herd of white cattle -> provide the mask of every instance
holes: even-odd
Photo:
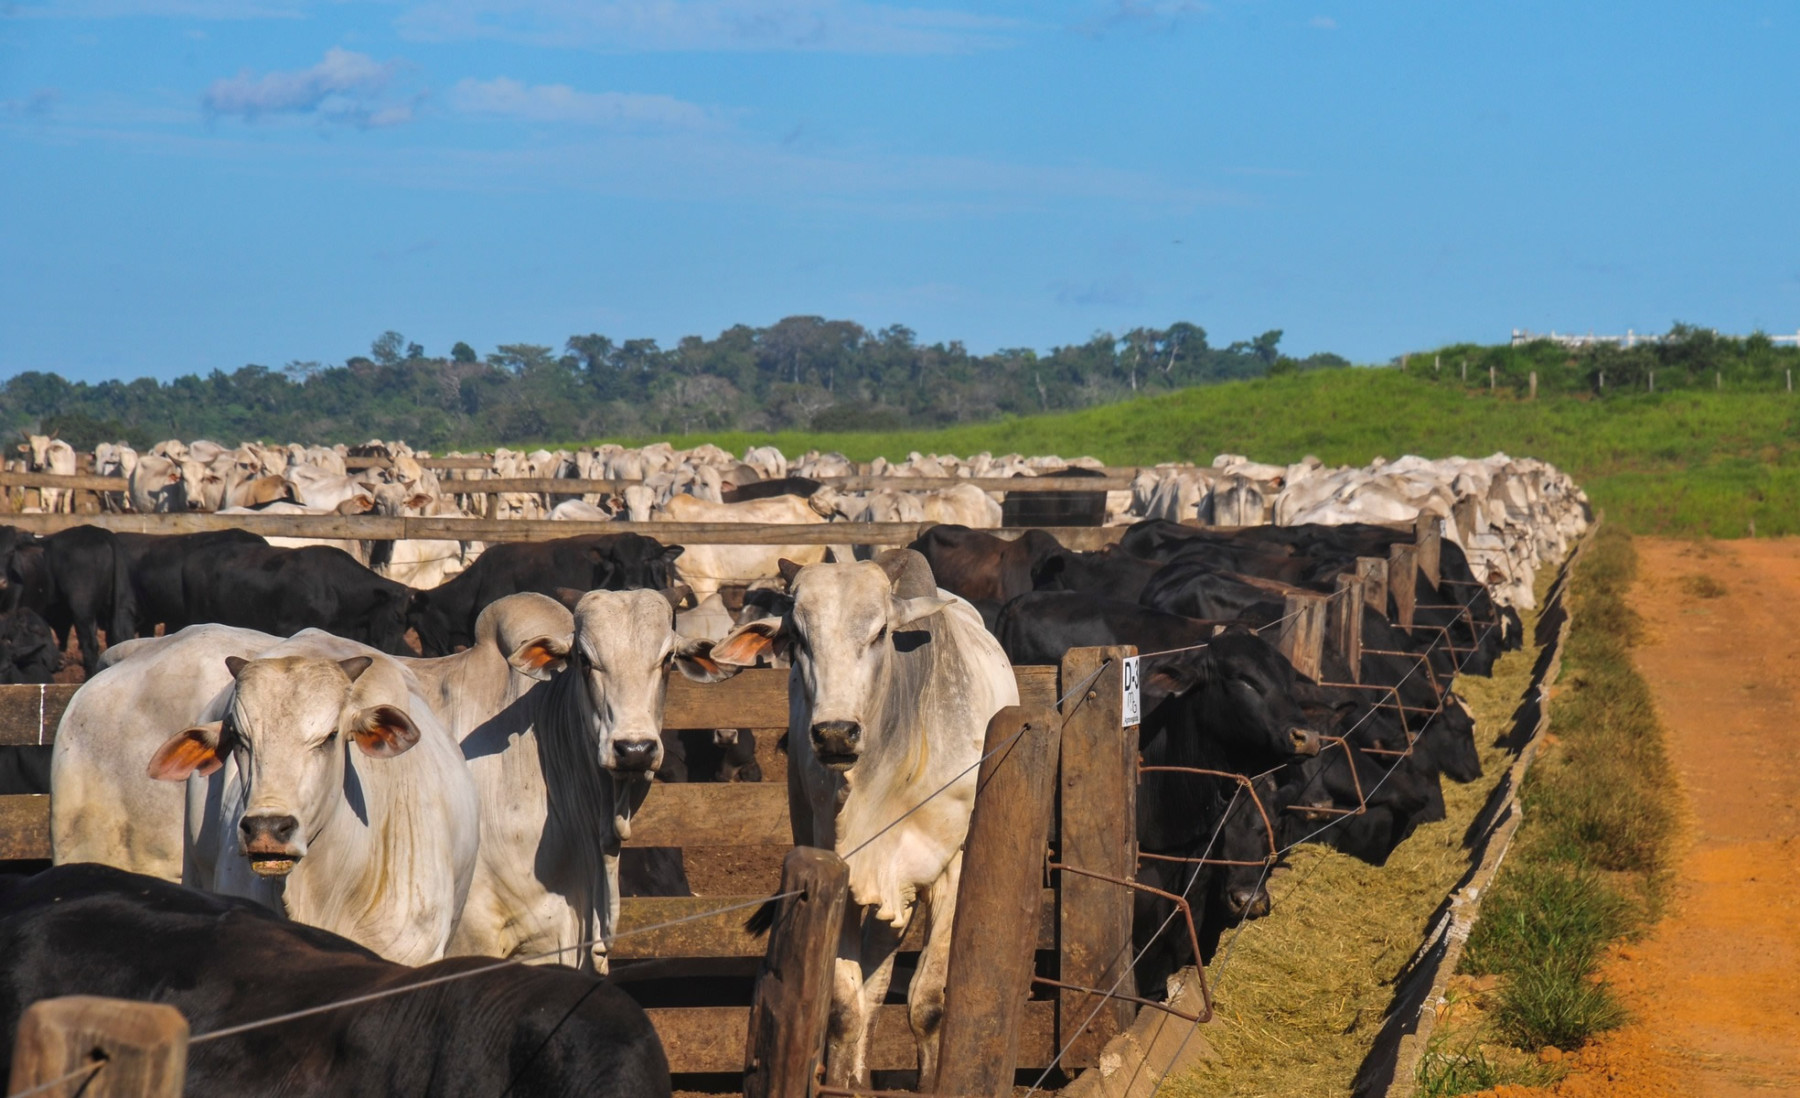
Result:
[[[908,491],[908,478],[1029,477],[1104,466],[1090,457],[911,454],[899,463],[880,458],[862,468],[841,454],[811,451],[791,461],[773,446],[751,447],[740,458],[711,443],[680,450],[666,443],[472,455],[486,464],[480,468],[432,469],[405,443],[372,442],[356,450],[384,456],[380,468],[350,469],[348,447],[239,445],[170,440],[141,455],[124,444],[102,444],[94,451],[93,472],[129,481],[128,492],[103,494],[102,507],[121,511],[380,515],[744,523],[939,522],[991,529],[1002,524],[1001,494],[969,485]],[[1508,457],[1376,460],[1365,466],[1327,466],[1315,458],[1280,466],[1224,453],[1207,465],[1172,463],[1138,470],[1129,490],[1107,492],[1106,520],[1110,525],[1155,518],[1223,526],[1411,522],[1422,512],[1444,519],[1444,534],[1459,545],[1503,605],[1531,606],[1533,577],[1544,562],[1560,560],[1585,524],[1586,498],[1567,474],[1540,460]],[[690,545],[678,567],[700,598],[725,583],[743,582],[784,554],[805,564],[825,557],[824,547],[780,546],[774,556],[745,547]],[[416,588],[434,587],[466,567],[483,548],[478,541],[400,541],[377,567],[386,576]],[[827,487],[801,495],[726,504],[726,492],[754,482],[793,477],[822,480],[860,474],[892,478],[893,487],[855,493]],[[635,482],[615,493],[502,492],[492,501],[475,486],[488,478],[571,478]],[[74,474],[77,452],[62,440],[34,434],[14,468]],[[71,491],[42,489],[42,510],[72,510]],[[370,542],[332,541],[369,563]],[[308,544],[312,539],[274,539],[275,544]]]

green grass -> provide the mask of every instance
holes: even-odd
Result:
[[[1638,624],[1625,599],[1638,565],[1629,534],[1610,524],[1602,528],[1579,563],[1570,585],[1571,630],[1551,706],[1551,741],[1543,747],[1520,792],[1525,815],[1513,849],[1487,895],[1461,961],[1462,973],[1501,977],[1491,1023],[1494,1036],[1517,1049],[1573,1048],[1626,1019],[1614,992],[1596,976],[1606,946],[1635,932],[1657,914],[1666,884],[1677,815],[1668,793],[1674,782],[1647,685],[1630,661]],[[1429,1087],[1421,1074],[1421,1093],[1449,1095],[1464,1091]]]
[[[1541,1086],[1553,1082],[1559,1073],[1552,1067],[1531,1062],[1507,1063],[1493,1056],[1476,1041],[1465,1041],[1454,1047],[1440,1038],[1432,1041],[1420,1062],[1418,1080],[1420,1098],[1447,1098],[1489,1090],[1501,1085]]]
[[[1243,453],[1265,461],[1286,462],[1311,453],[1329,463],[1364,463],[1379,455],[1480,456],[1497,450],[1549,460],[1571,472],[1613,522],[1635,533],[1677,533],[1729,537],[1800,533],[1800,395],[1691,391],[1611,396],[1604,400],[1554,394],[1530,402],[1511,393],[1462,390],[1391,369],[1355,368],[1228,383],[1079,411],[922,431],[830,434],[805,433],[698,435],[668,439],[678,445],[712,441],[740,453],[747,444],[773,443],[792,456],[812,448],[840,451],[855,459],[902,458],[909,452],[1090,455],[1114,465],[1186,460],[1208,463],[1217,452]]]

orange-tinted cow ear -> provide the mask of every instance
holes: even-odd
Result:
[[[781,618],[764,618],[738,626],[712,647],[709,655],[712,662],[728,666],[747,667],[755,666],[759,659],[765,656],[778,656],[786,651],[788,640],[785,631],[785,620]]]
[[[547,681],[566,667],[570,649],[569,642],[546,635],[533,638],[519,645],[508,657],[509,664],[520,673],[537,680]]]
[[[164,781],[184,781],[195,772],[207,777],[220,768],[230,748],[224,742],[222,721],[184,729],[165,741],[153,755],[147,767],[148,777]]]
[[[674,653],[674,664],[686,678],[703,683],[717,682],[735,676],[742,667],[736,665],[724,666],[712,657],[714,642],[703,639],[678,638]]]
[[[364,753],[375,758],[390,758],[403,753],[415,745],[421,736],[419,730],[406,713],[392,705],[383,704],[361,709],[351,718],[350,733]]]

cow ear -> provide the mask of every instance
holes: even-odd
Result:
[[[402,754],[418,742],[421,732],[406,713],[393,705],[382,704],[361,709],[351,718],[349,731],[363,752],[373,758],[389,758]]]
[[[219,769],[228,750],[224,742],[222,721],[183,729],[164,742],[153,755],[147,767],[147,775],[153,779],[165,781],[183,781],[193,774],[210,775]]]
[[[943,610],[952,605],[954,600],[935,596],[890,600],[889,624],[892,629],[900,629],[924,619]]]
[[[784,654],[788,646],[785,618],[764,618],[738,626],[712,647],[709,655],[712,662],[728,666],[745,667],[755,666],[759,659],[765,656],[774,657]]]
[[[664,548],[661,555],[661,559],[665,565],[673,565],[677,559],[685,552],[685,546],[675,545],[671,545]]]
[[[1156,663],[1140,681],[1141,712],[1149,713],[1169,697],[1178,697],[1188,692],[1199,680],[1199,666],[1196,660],[1164,660]]]
[[[537,680],[547,681],[567,666],[570,647],[566,641],[546,635],[530,639],[518,646],[508,657],[509,664],[520,673]]]
[[[778,562],[778,571],[783,581],[791,586],[796,576],[803,566],[789,559],[781,558]]]
[[[556,599],[572,612],[577,605],[587,592],[577,589],[566,587],[557,587],[555,595]]]
[[[1066,558],[1059,553],[1045,558],[1032,568],[1031,572],[1034,588],[1043,589],[1063,574],[1066,568]]]
[[[366,656],[359,656],[338,661],[339,666],[353,684],[373,663],[372,657]]]
[[[238,656],[226,656],[225,661],[228,671],[234,680],[239,677],[249,660]]]
[[[674,663],[684,676],[691,680],[704,683],[717,682],[735,676],[742,667],[735,665],[723,666],[713,658],[714,642],[703,639],[678,638],[674,652]]]

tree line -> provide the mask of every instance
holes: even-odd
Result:
[[[1188,386],[1350,364],[1332,353],[1296,359],[1281,354],[1279,329],[1215,348],[1202,327],[1186,322],[1109,334],[1042,353],[1024,347],[972,355],[960,341],[925,344],[901,324],[872,330],[850,321],[796,315],[766,327],[734,326],[712,339],[689,335],[666,349],[652,339],[615,340],[602,334],[572,335],[562,347],[508,343],[483,356],[461,341],[440,356],[390,330],[341,365],[294,361],[277,370],[256,364],[161,382],[149,378],[74,383],[50,372],[23,372],[0,383],[0,423],[12,429],[51,430],[81,449],[103,440],[124,440],[142,448],[165,438],[353,443],[373,438],[402,439],[425,448],[470,448],[743,430],[901,430],[1081,408]]]
[[[1536,373],[1539,392],[1606,398],[1653,391],[1716,389],[1732,391],[1776,391],[1788,388],[1790,372],[1800,372],[1800,346],[1775,344],[1765,332],[1738,338],[1677,321],[1662,337],[1651,337],[1628,348],[1608,343],[1571,348],[1546,338],[1515,345],[1484,346],[1465,342],[1402,357],[1398,362],[1409,374],[1446,385],[1485,389],[1490,386],[1523,394],[1529,390],[1531,375]]]

